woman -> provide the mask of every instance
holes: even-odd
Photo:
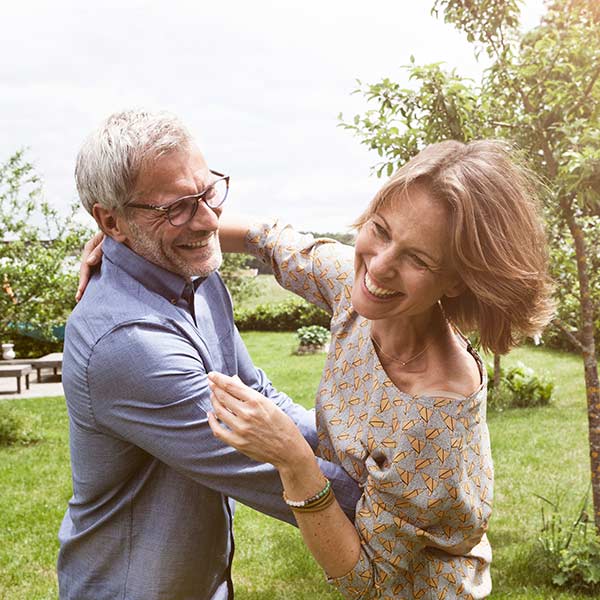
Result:
[[[286,500],[295,514],[306,544],[333,583],[346,598],[420,599],[485,598],[491,591],[489,571],[491,552],[485,535],[491,511],[493,473],[485,415],[486,373],[480,358],[460,331],[477,333],[483,350],[505,354],[520,336],[537,333],[549,319],[552,311],[545,236],[537,203],[527,173],[512,163],[500,143],[485,141],[466,144],[450,141],[430,146],[405,165],[385,184],[355,224],[358,232],[355,250],[329,240],[315,240],[276,225],[249,226],[241,221],[220,226],[223,250],[249,251],[271,263],[279,283],[330,312],[332,340],[316,402],[321,456],[340,463],[364,488],[353,525],[341,511],[306,442],[286,416],[238,380],[210,373],[214,412],[208,419],[215,435],[255,459],[272,463],[280,472]]]

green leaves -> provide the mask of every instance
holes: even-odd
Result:
[[[379,83],[362,86],[359,90],[374,108],[370,109],[363,115],[355,115],[351,122],[345,122],[341,116],[341,126],[353,132],[361,139],[363,144],[376,151],[383,160],[374,166],[377,176],[390,175],[396,168],[407,161],[426,145],[445,139],[468,141],[477,137],[486,126],[482,119],[483,111],[478,89],[468,80],[461,79],[454,71],[445,71],[439,62],[423,66],[410,65],[403,68],[412,87],[404,87],[386,78]]]
[[[0,240],[0,283],[4,286],[0,291],[0,339],[4,340],[21,331],[34,331],[37,336],[53,340],[55,328],[63,326],[73,305],[78,276],[77,268],[80,252],[85,240],[91,236],[90,230],[76,222],[75,214],[77,208],[74,204],[65,215],[51,206],[43,197],[40,179],[35,173],[33,166],[25,160],[24,151],[18,151],[0,166]]]

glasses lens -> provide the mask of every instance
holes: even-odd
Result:
[[[212,208],[217,208],[224,202],[227,195],[228,188],[227,187],[227,183],[225,179],[220,179],[210,186],[206,191],[203,198],[207,205]]]
[[[170,223],[175,226],[179,226],[188,222],[192,217],[196,209],[197,201],[195,197],[186,197],[170,206],[168,216]]]

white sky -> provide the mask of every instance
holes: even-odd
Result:
[[[378,157],[364,149],[350,132],[337,127],[340,111],[348,118],[365,108],[360,96],[351,96],[357,78],[371,84],[386,76],[397,79],[405,77],[400,68],[414,55],[418,65],[443,60],[462,75],[477,77],[483,67],[476,62],[471,47],[456,30],[429,15],[433,0],[281,0],[161,1],[139,0],[76,0],[0,0],[0,162],[24,146],[45,182],[45,196],[56,206],[65,207],[77,198],[72,175],[76,153],[85,136],[112,112],[130,107],[164,108],[177,114],[194,133],[211,167],[232,176],[229,205],[232,210],[282,216],[304,230],[341,231],[359,214],[382,182],[369,172]],[[523,21],[527,29],[536,24],[543,9],[542,0],[526,0]]]

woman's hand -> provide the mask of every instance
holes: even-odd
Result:
[[[75,297],[76,302],[80,300],[91,276],[92,268],[100,263],[102,259],[102,243],[105,237],[103,232],[98,232],[84,245],[79,272],[79,282]]]
[[[261,462],[269,462],[279,469],[289,467],[293,464],[308,458],[313,464],[315,460],[312,450],[301,434],[292,420],[271,401],[258,392],[243,384],[239,378],[226,376],[220,373],[212,372],[208,374],[214,413],[208,413],[209,424],[215,436],[250,457]]]

